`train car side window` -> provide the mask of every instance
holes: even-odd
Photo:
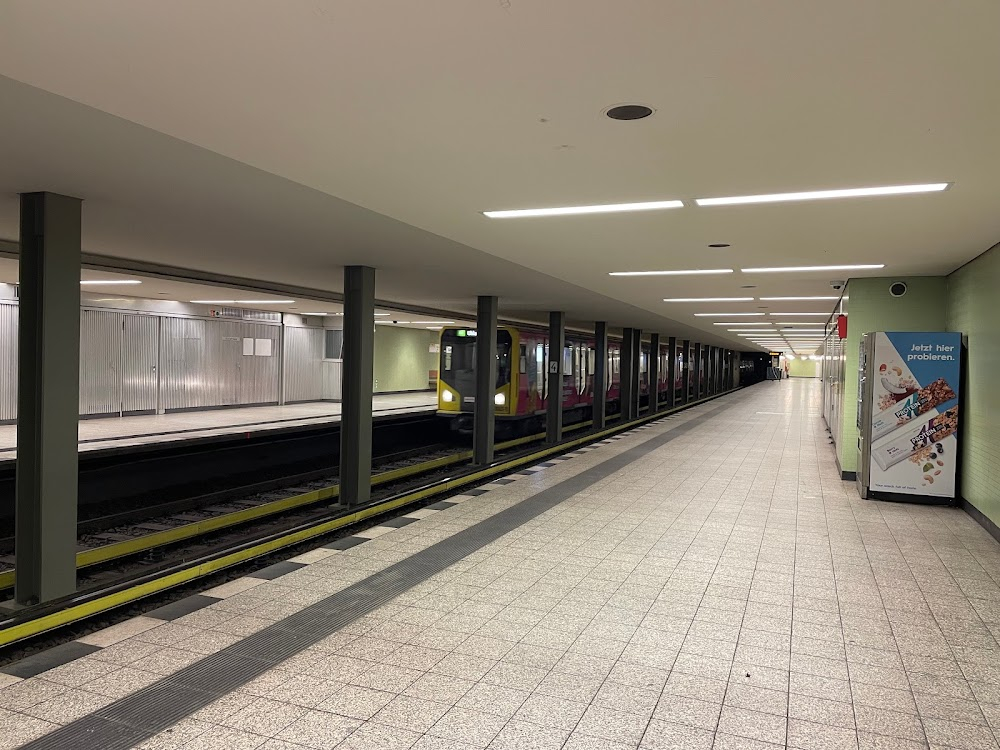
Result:
[[[525,344],[521,344],[520,349],[519,374],[527,374],[527,348]]]

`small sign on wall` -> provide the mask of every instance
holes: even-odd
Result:
[[[242,339],[242,352],[244,356],[253,356],[254,354],[255,346],[253,338],[246,337]]]
[[[254,352],[255,356],[268,357],[272,356],[272,340],[269,338],[260,338],[255,340]]]

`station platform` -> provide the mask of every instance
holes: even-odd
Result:
[[[0,669],[0,747],[75,748],[320,750],[324,749],[505,750],[691,750],[996,748],[1000,717],[1000,545],[960,509],[862,501],[851,484],[841,481],[820,415],[817,380],[765,382],[544,463],[108,628]]]
[[[84,419],[79,421],[79,447],[81,452],[113,448],[122,448],[236,434],[266,432],[272,430],[339,422],[342,404],[329,402],[310,402],[278,406],[257,406],[167,413],[162,415],[147,415]],[[428,412],[436,410],[437,397],[435,392],[421,391],[412,393],[380,394],[373,397],[373,412],[376,416]],[[16,424],[0,425],[0,461],[16,459]]]

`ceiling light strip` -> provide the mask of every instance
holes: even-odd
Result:
[[[659,201],[560,207],[483,211],[486,217],[495,219],[502,218],[518,218],[551,216],[592,214],[657,210],[680,208],[685,204],[679,200],[663,200]]]
[[[666,298],[662,301],[673,303],[691,303],[714,302],[743,302],[754,301],[755,297],[707,297],[705,298]]]
[[[725,274],[733,273],[735,269],[693,269],[689,270],[671,270],[649,271],[627,271],[609,272],[608,276],[660,276],[683,275],[702,275]]]
[[[740,268],[741,272],[746,273],[774,273],[797,272],[836,271],[859,270],[876,270],[884,268],[886,264],[856,264],[854,265],[803,266],[780,267]]]
[[[732,205],[815,200],[858,197],[868,197],[938,192],[947,189],[951,183],[938,183],[888,186],[782,193],[696,199],[695,203],[700,207],[726,205]]]

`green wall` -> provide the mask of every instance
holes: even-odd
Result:
[[[996,247],[948,276],[949,299],[947,321],[949,330],[962,332],[967,346],[967,368],[963,384],[961,425],[962,455],[960,490],[963,497],[996,524],[1000,525],[1000,373],[1000,317],[997,313],[997,294],[1000,289],[1000,247]]]
[[[428,390],[428,370],[437,369],[437,355],[429,353],[430,345],[438,341],[439,331],[377,325],[375,329],[373,377],[375,393],[400,391]]]
[[[840,466],[843,471],[855,471],[857,463],[857,377],[860,338],[865,333],[876,331],[942,331],[947,329],[946,311],[949,281],[944,277],[885,277],[850,280],[847,291],[848,335],[846,342],[846,360],[844,389],[842,434],[837,443]],[[897,281],[904,281],[909,288],[903,297],[894,297],[889,294],[889,285]]]
[[[819,376],[818,362],[813,360],[800,357],[795,358],[787,361],[789,366],[788,373],[789,377],[799,377],[814,378]]]

